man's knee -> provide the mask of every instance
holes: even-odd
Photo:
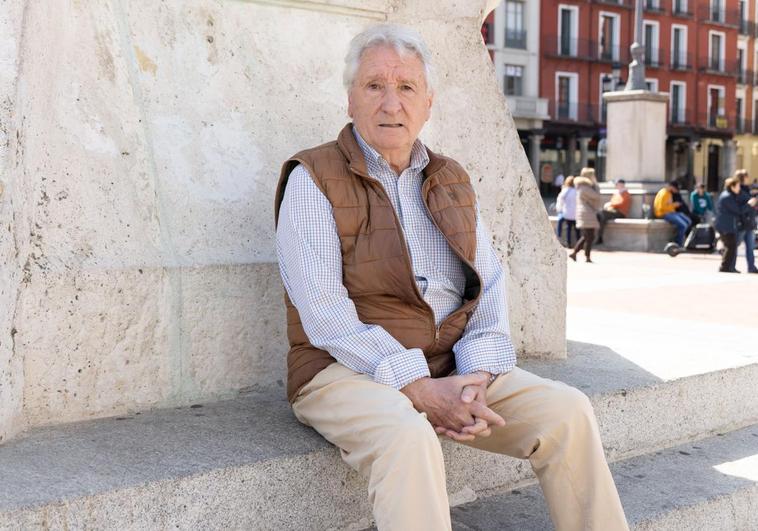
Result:
[[[408,417],[396,423],[387,430],[384,437],[385,447],[388,449],[400,449],[405,452],[412,452],[415,450],[420,450],[431,449],[436,450],[440,448],[440,443],[437,435],[432,426],[425,417],[419,414]]]

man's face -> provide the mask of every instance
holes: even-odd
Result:
[[[615,186],[618,191],[620,191],[624,190],[625,186],[626,185],[622,182],[617,182]]]
[[[363,53],[358,70],[348,96],[349,100],[348,113],[363,138],[373,147],[385,156],[393,152],[410,153],[411,148],[424,124],[429,119],[433,96],[427,89],[423,64],[415,54],[411,53],[400,55],[394,48],[385,46],[371,47]]]

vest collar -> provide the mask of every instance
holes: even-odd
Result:
[[[352,129],[353,123],[349,123],[340,131],[337,141],[338,147],[345,157],[348,163],[350,170],[363,177],[369,178],[364,154],[356,139]],[[427,178],[443,168],[446,164],[445,158],[438,155],[425,146],[429,158],[429,162],[423,171]]]

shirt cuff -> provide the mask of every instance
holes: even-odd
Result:
[[[375,382],[389,386],[399,390],[416,380],[430,376],[429,368],[425,357],[421,349],[410,349],[390,355],[384,358],[376,367],[373,377]]]
[[[479,371],[486,371],[493,375],[497,375],[509,372],[516,366],[515,350],[509,337],[502,337],[480,338],[474,341],[459,341],[455,348],[456,367],[459,375],[470,374]]]

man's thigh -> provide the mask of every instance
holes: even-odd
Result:
[[[415,437],[438,438],[424,414],[418,412],[408,398],[396,389],[374,382],[370,376],[353,371],[338,363],[334,363],[319,373],[300,392],[293,405],[294,414],[303,423],[311,426],[325,438],[341,449],[343,457],[351,466],[360,470],[377,450],[397,443],[398,439]]]
[[[487,393],[488,406],[502,416],[506,422],[505,426],[493,428],[491,437],[477,438],[466,445],[493,452],[506,454],[526,460],[534,451],[538,440],[554,430],[555,424],[565,421],[567,411],[592,410],[587,397],[580,391],[564,383],[540,377],[520,368],[514,368],[511,372],[499,376],[489,387]]]

